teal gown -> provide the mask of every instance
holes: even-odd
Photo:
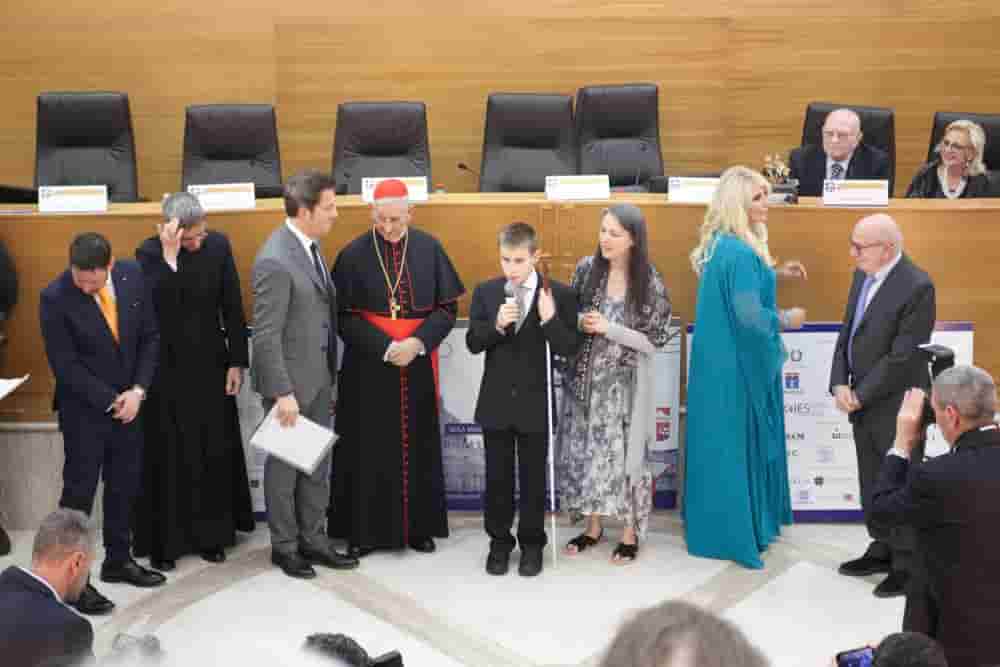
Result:
[[[763,568],[761,554],[792,519],[785,438],[781,369],[785,359],[779,315],[775,303],[776,273],[745,243],[732,235],[721,234],[699,281],[694,338],[689,369],[684,510],[687,547],[692,555],[732,560],[751,568]]]

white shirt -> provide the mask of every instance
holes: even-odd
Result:
[[[896,256],[887,265],[880,269],[872,276],[873,280],[868,292],[866,302],[864,308],[867,309],[875,295],[892,269],[898,264],[902,257],[902,252],[897,252]]]
[[[853,156],[853,151],[845,160],[833,160],[828,154],[826,157],[826,178],[828,179],[832,178],[832,174],[831,170],[833,164],[840,164],[843,169],[843,172],[841,176],[841,180],[847,179],[847,173],[850,162]]]
[[[56,600],[63,602],[62,598],[50,583],[45,579],[36,574],[29,569],[18,566],[19,569],[47,587],[52,593]]]
[[[111,273],[113,273],[109,269],[105,286],[107,289],[113,303],[117,301],[116,295],[113,283]],[[100,308],[101,302],[99,297],[99,293],[94,293],[92,296]]]
[[[291,219],[286,218],[285,224],[293,233],[303,246],[308,257],[312,260],[313,255],[311,249],[315,241],[302,232],[294,223]]]
[[[522,294],[524,298],[520,305],[522,312],[522,316],[526,316],[527,311],[529,310],[534,302],[535,293],[537,289],[539,281],[537,271],[533,271],[531,275],[521,284]]]

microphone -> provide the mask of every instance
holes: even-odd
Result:
[[[514,285],[508,280],[505,284],[504,288],[505,300],[505,304],[508,305],[512,304],[518,306],[519,316],[520,320],[520,305],[516,297],[516,293]],[[512,322],[505,329],[505,333],[508,335],[514,332],[517,324]]]
[[[481,179],[480,173],[473,169],[463,162],[457,162],[457,168],[461,170],[469,172],[474,175],[478,178]]]

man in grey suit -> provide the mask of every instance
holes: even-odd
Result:
[[[285,185],[284,196],[287,219],[266,241],[253,263],[254,298],[252,376],[268,410],[276,404],[278,421],[284,426],[293,426],[299,415],[328,426],[335,383],[337,356],[335,331],[337,312],[335,289],[316,242],[328,233],[337,215],[334,177],[311,169],[290,178]],[[312,563],[343,570],[357,567],[358,560],[334,551],[325,534],[325,517],[330,495],[330,458],[329,454],[309,476],[271,455],[265,463],[264,487],[272,545],[272,561],[291,577],[311,578],[316,576]]]

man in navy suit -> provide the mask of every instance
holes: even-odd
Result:
[[[883,523],[915,527],[920,566],[916,583],[908,592],[904,629],[924,631],[943,645],[950,667],[975,667],[1000,664],[1000,636],[997,632],[997,610],[1000,605],[1000,579],[996,574],[997,553],[1000,546],[1000,432],[996,423],[997,395],[994,379],[986,372],[973,366],[956,366],[940,373],[933,383],[930,404],[942,435],[951,447],[950,452],[920,464],[917,454],[922,434],[925,393],[919,389],[908,391],[898,415],[895,439],[883,465],[873,500],[872,515]]]
[[[936,317],[935,289],[930,277],[903,253],[903,237],[894,220],[884,213],[863,218],[854,228],[850,242],[851,253],[856,265],[842,327],[835,347],[829,387],[839,409],[848,414],[852,427],[858,467],[862,506],[868,531],[873,540],[862,557],[843,563],[838,572],[850,576],[866,576],[882,572],[891,574],[873,591],[878,598],[903,595],[911,563],[913,544],[912,531],[882,524],[871,513],[871,498],[887,451],[895,436],[896,418],[906,390],[912,387],[928,388],[930,379],[925,357],[918,346],[929,341]]]
[[[891,167],[888,154],[881,149],[861,143],[862,135],[860,117],[851,109],[838,109],[827,115],[822,130],[822,146],[810,144],[793,150],[790,155],[790,177],[799,180],[799,192],[800,196],[821,197],[824,180],[890,180]]]
[[[21,667],[76,665],[94,657],[92,650],[94,635],[90,622],[65,605],[75,601],[86,586],[90,568],[95,556],[94,537],[90,522],[85,514],[74,510],[60,509],[43,519],[35,538],[30,569],[10,565],[0,576],[0,644],[4,663]]]
[[[56,381],[54,404],[64,441],[65,459],[60,507],[91,513],[99,477],[104,477],[104,543],[106,552],[101,571],[102,581],[127,583],[142,587],[158,586],[166,581],[162,574],[139,566],[130,556],[130,515],[138,488],[143,440],[139,419],[141,405],[154,374],[158,356],[159,336],[154,313],[138,263],[126,260],[115,263],[109,242],[100,234],[89,232],[76,236],[69,248],[70,267],[41,291],[40,310],[41,329],[49,362]],[[76,606],[83,613],[107,613],[114,605],[88,584]]]
[[[504,275],[476,286],[472,299],[466,343],[472,354],[487,353],[475,418],[484,430],[486,461],[486,489],[485,528],[491,539],[485,570],[492,575],[506,574],[515,541],[510,532],[514,516],[515,458],[516,454],[520,496],[520,513],[517,538],[521,551],[519,575],[536,576],[542,571],[543,549],[547,541],[544,527],[546,456],[548,449],[548,385],[551,380],[547,373],[546,342],[553,353],[568,357],[576,352],[580,338],[576,327],[577,299],[571,288],[553,281],[547,290],[535,268],[539,255],[535,230],[525,223],[514,223],[501,230],[499,237],[500,262]]]

